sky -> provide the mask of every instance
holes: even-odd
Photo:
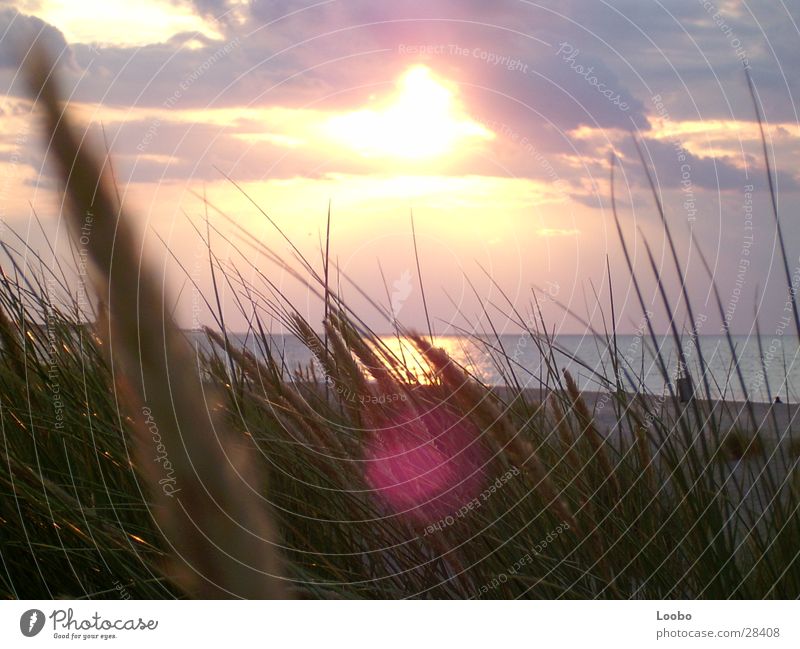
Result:
[[[163,273],[180,322],[187,327],[212,323],[192,284],[209,294],[211,283],[203,237],[208,217],[215,254],[268,296],[267,279],[317,324],[323,311],[318,297],[264,251],[270,249],[295,270],[299,253],[321,274],[327,213],[330,206],[332,280],[376,331],[390,331],[392,319],[368,303],[370,298],[410,328],[427,329],[423,295],[436,333],[487,328],[489,315],[501,332],[517,331],[513,308],[526,320],[535,294],[548,327],[563,333],[581,333],[610,321],[609,277],[619,331],[637,331],[644,321],[615,228],[610,189],[611,155],[616,156],[615,195],[621,227],[657,330],[669,328],[644,243],[650,244],[657,272],[672,302],[680,299],[680,287],[635,142],[639,141],[673,235],[701,334],[720,334],[723,318],[735,333],[753,332],[756,312],[762,332],[779,331],[788,289],[780,259],[759,131],[744,72],[750,73],[761,109],[792,278],[800,280],[799,178],[800,128],[795,100],[800,90],[800,1],[621,0],[499,1],[411,0],[395,3],[360,0],[136,0],[0,0],[0,208],[4,240],[12,229],[46,251],[33,211],[59,251],[68,244],[57,183],[47,162],[41,129],[19,74],[19,43],[36,39],[58,58],[58,76],[76,122],[100,153],[108,147],[125,209],[146,241],[143,256]],[[222,286],[227,323],[235,329],[245,326],[234,286]],[[720,317],[698,250],[709,259],[725,316]],[[686,326],[685,311],[678,307],[678,327]],[[412,215],[420,263],[415,260]]]

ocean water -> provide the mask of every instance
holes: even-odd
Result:
[[[733,336],[732,340],[745,389],[737,376],[733,355],[725,336],[705,336],[697,338],[707,367],[707,376],[713,397],[743,401],[746,393],[752,401],[769,402],[778,394],[783,402],[800,403],[800,346],[795,336],[761,337],[761,351],[756,336]],[[496,339],[449,335],[437,337],[434,343],[486,384],[500,386],[508,383],[509,367],[502,359],[500,348],[511,358],[517,381],[524,386],[537,388],[546,371],[539,348],[529,336],[509,334]],[[555,338],[558,367],[569,369],[582,390],[604,390],[603,377],[610,380],[613,376],[610,350],[604,338],[587,335],[560,335]],[[616,344],[625,372],[620,373],[626,390],[644,389],[652,393],[662,394],[666,388],[662,372],[655,357],[653,343],[647,336],[619,335]],[[270,341],[273,349],[280,352],[290,370],[312,365],[312,353],[292,335],[274,335]],[[424,375],[425,363],[408,344],[400,345],[394,336],[386,336],[381,339],[399,357],[403,357],[418,377]],[[657,342],[673,384],[678,373],[679,355],[672,337],[663,337]],[[685,337],[683,346],[688,368],[698,389],[702,386],[698,351],[690,338]],[[260,351],[252,339],[239,335],[234,339],[259,355]]]

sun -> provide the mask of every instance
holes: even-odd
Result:
[[[494,139],[494,133],[469,117],[451,85],[437,78],[428,67],[420,65],[408,69],[397,81],[395,95],[379,107],[359,110],[331,117],[325,124],[325,132],[334,140],[366,157],[393,157],[411,159],[431,158],[447,154],[463,143]]]

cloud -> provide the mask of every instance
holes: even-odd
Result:
[[[53,26],[36,17],[22,14],[12,8],[0,9],[0,34],[5,35],[0,45],[0,68],[16,72],[27,51],[35,43],[39,46],[44,48],[55,58],[70,50],[63,33]]]
[[[683,188],[686,192],[698,189],[717,191],[735,190],[740,191],[745,184],[754,184],[759,187],[766,182],[763,161],[758,157],[750,154],[746,155],[747,167],[738,166],[739,159],[723,156],[700,157],[684,149],[677,149],[675,143],[645,138],[642,142],[645,157],[659,186],[667,188]],[[631,138],[627,138],[620,143],[620,150],[626,171],[635,181],[642,185],[646,182],[642,171],[640,162]],[[790,173],[783,170],[777,170],[777,178],[782,191],[796,191],[800,188],[797,179]]]
[[[356,0],[350,2],[194,0],[197,15],[216,17],[227,13],[223,40],[188,33],[176,34],[165,42],[139,47],[71,45],[72,67],[63,74],[66,88],[76,101],[133,108],[130,127],[122,128],[114,147],[135,147],[142,111],[161,108],[177,93],[173,118],[164,123],[158,137],[162,152],[148,151],[133,175],[156,178],[156,166],[171,150],[168,175],[195,174],[207,162],[237,168],[253,177],[267,169],[281,177],[324,170],[348,173],[374,173],[369,160],[334,156],[323,160],[303,148],[289,150],[274,141],[242,142],[236,128],[218,129],[193,112],[196,124],[181,124],[184,110],[248,107],[310,108],[331,113],[356,110],[391,92],[398,76],[411,65],[422,62],[455,84],[473,119],[490,125],[499,135],[491,147],[466,150],[460,158],[443,165],[449,173],[503,174],[548,182],[585,202],[594,202],[595,177],[604,178],[607,152],[618,143],[635,183],[644,183],[625,133],[632,128],[642,133],[661,185],[668,188],[680,187],[683,172],[669,143],[652,137],[653,93],[661,94],[674,122],[747,113],[749,109],[731,33],[743,41],[769,117],[778,111],[780,92],[776,80],[762,75],[767,49],[753,18],[730,3],[719,1],[727,27],[722,29],[700,2],[683,0],[667,6],[626,0],[609,5],[576,1],[524,4],[413,0],[393,5]],[[742,185],[744,164],[760,167],[758,156],[702,155],[689,153],[693,185],[701,190],[734,189]],[[770,45],[794,61],[791,34],[771,12],[762,23],[769,29]],[[34,17],[19,17],[62,49],[69,47],[59,30]],[[783,190],[796,190],[796,178],[781,171],[779,177]],[[589,141],[575,134],[586,128],[596,134]],[[15,71],[6,65],[5,80]],[[424,46],[410,54],[408,46]],[[733,97],[736,110],[725,103]]]
[[[752,116],[735,47],[700,2],[683,0],[667,6],[631,0],[613,3],[545,2],[535,6],[526,4],[413,0],[395,4],[365,1],[255,0],[250,3],[219,0],[194,0],[197,13],[209,17],[227,16],[224,41],[178,33],[169,41],[140,48],[104,46],[96,52],[78,51],[81,65],[93,71],[77,88],[81,100],[155,106],[220,46],[236,38],[241,40],[235,56],[225,57],[184,99],[185,106],[199,106],[212,100],[215,105],[302,105],[312,102],[338,109],[363,103],[368,96],[388,86],[410,64],[423,60],[462,85],[463,94],[482,117],[506,122],[516,130],[548,124],[564,131],[583,125],[602,128],[647,129],[651,94],[663,94],[675,119]],[[745,48],[771,120],[789,104],[769,47],[791,62],[798,58],[791,33],[775,11],[757,15],[770,30],[771,41],[766,42],[754,20],[744,13],[731,13],[732,4],[720,2],[727,24]],[[403,44],[442,45],[446,48],[438,54],[411,56],[400,51]],[[578,52],[572,60],[564,60],[563,42]],[[496,62],[504,58],[520,62],[517,70]],[[603,91],[627,104],[623,111]],[[456,46],[466,55],[453,53]]]

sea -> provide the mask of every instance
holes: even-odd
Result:
[[[604,391],[615,376],[611,350],[616,349],[620,361],[617,374],[625,390],[646,392],[660,396],[668,390],[658,356],[662,359],[670,382],[674,388],[682,369],[678,347],[671,335],[657,338],[657,345],[646,335],[618,335],[616,341],[593,335],[557,335],[552,340],[552,346],[539,344],[528,335],[506,334],[498,337],[447,335],[434,337],[435,346],[442,348],[457,362],[484,384],[492,386],[515,384],[528,388],[541,388],[548,374],[548,364],[543,360],[552,348],[549,366],[557,365],[559,371],[567,368],[583,391]],[[687,371],[700,396],[706,396],[701,369],[701,354],[706,368],[706,378],[712,398],[738,401],[771,402],[777,397],[784,403],[800,403],[800,345],[796,336],[760,337],[737,335],[728,340],[725,336],[701,335],[695,341],[688,336],[681,340]],[[269,335],[269,346],[285,363],[287,379],[299,368],[306,369],[314,365],[313,353],[293,335]],[[429,368],[410,344],[386,334],[380,340],[423,381]],[[231,337],[233,344],[245,346],[259,356],[264,352],[252,337],[239,334]],[[191,339],[199,342],[201,334],[194,334]]]

